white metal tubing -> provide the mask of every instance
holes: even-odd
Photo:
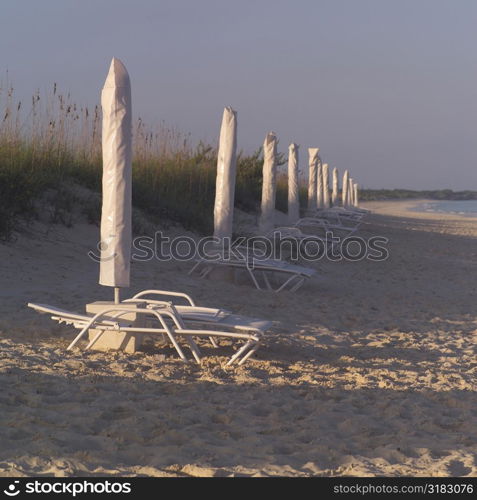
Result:
[[[189,295],[185,293],[177,292],[166,291],[162,290],[151,289],[149,290],[145,290],[140,292],[136,294],[131,298],[136,299],[146,296],[144,295],[156,295],[165,296],[180,297],[184,298],[188,301],[191,306],[197,306],[193,300]]]

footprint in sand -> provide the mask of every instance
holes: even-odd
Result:
[[[451,460],[453,461],[449,462],[448,467],[449,475],[453,477],[457,477],[466,476],[472,473],[472,469],[471,468],[466,466],[462,461],[456,460]]]

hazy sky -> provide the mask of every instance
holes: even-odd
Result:
[[[80,104],[96,104],[113,55],[121,59],[129,70],[132,83],[134,113],[150,123],[165,122],[197,138],[216,143],[223,107],[229,105],[238,111],[238,147],[250,152],[260,146],[267,132],[273,129],[280,139],[279,150],[285,151],[292,140],[301,145],[300,168],[306,170],[307,147],[320,147],[323,160],[343,171],[345,167],[365,187],[381,187],[477,189],[477,0],[178,0],[0,0],[0,75],[3,79],[7,69],[18,96],[30,95],[35,89],[48,90],[55,81]]]

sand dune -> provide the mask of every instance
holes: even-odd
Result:
[[[109,291],[97,285],[98,267],[85,255],[95,244],[99,228],[80,223],[72,229],[40,225],[14,242],[0,245],[1,276],[0,335],[0,476],[15,475],[280,476],[347,475],[472,476],[477,474],[476,313],[477,232],[475,219],[408,212],[409,203],[370,203],[375,212],[367,218],[362,236],[381,235],[389,238],[390,258],[383,262],[321,262],[314,264],[321,272],[296,293],[270,294],[230,283],[196,279],[186,275],[190,265],[174,262],[133,263],[131,293],[147,287],[186,291],[201,304],[232,309],[240,313],[276,321],[263,347],[242,367],[224,368],[231,347],[205,348],[203,365],[183,364],[169,346],[148,344],[138,353],[64,351],[74,333],[25,308],[26,301],[44,302],[80,311],[88,301],[109,299]]]

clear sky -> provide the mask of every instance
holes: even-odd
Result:
[[[199,139],[216,143],[223,107],[229,105],[238,111],[238,139],[240,148],[252,152],[262,143],[266,133],[273,129],[280,139],[279,149],[285,152],[291,140],[301,145],[301,170],[306,170],[307,147],[320,147],[323,160],[342,170],[347,169],[365,187],[477,189],[477,0],[30,0],[0,0],[0,76],[7,71],[19,96],[51,88],[54,81],[80,104],[96,105],[112,56],[120,57],[131,75],[134,113],[149,123],[165,122]]]

